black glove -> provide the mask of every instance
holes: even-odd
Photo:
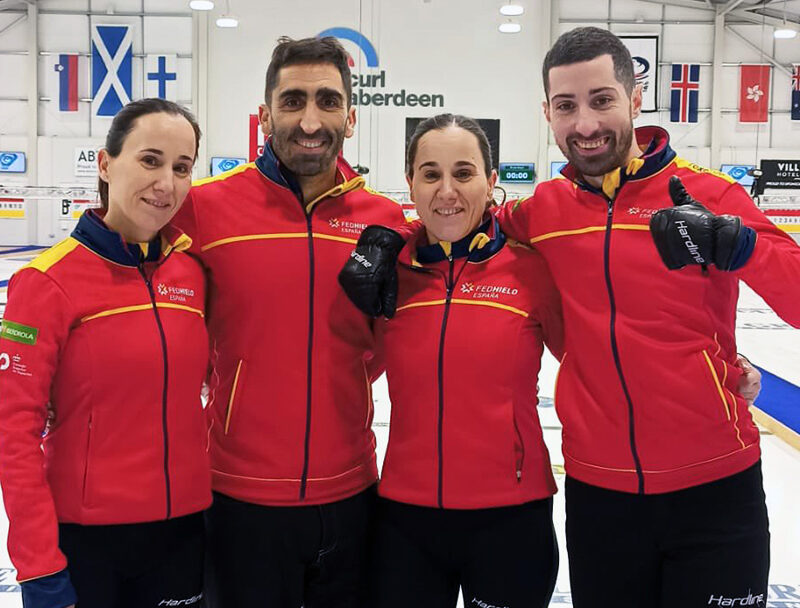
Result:
[[[717,216],[689,195],[679,178],[672,175],[669,184],[669,191],[674,207],[659,210],[651,217],[650,230],[657,249],[667,268],[671,270],[682,268],[688,264],[699,264],[705,268],[708,264],[713,263],[719,270],[735,270],[744,265],[751,255],[755,242],[755,233],[751,228],[743,226],[739,217],[728,215]]]
[[[377,317],[383,314],[387,319],[394,316],[396,306],[398,286],[397,271],[396,267],[398,255],[406,241],[395,231],[379,225],[371,225],[363,230],[356,246],[338,276],[339,282],[349,298],[361,311],[372,317]]]

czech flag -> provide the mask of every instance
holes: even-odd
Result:
[[[78,54],[59,54],[59,60],[55,67],[55,71],[59,73],[59,110],[73,112],[78,110]]]

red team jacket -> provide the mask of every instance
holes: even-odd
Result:
[[[646,153],[623,170],[607,175],[602,192],[579,181],[569,164],[562,172],[566,178],[541,183],[532,197],[502,210],[498,220],[509,237],[532,244],[546,259],[562,298],[566,332],[565,353],[556,384],[556,407],[563,424],[563,450],[567,474],[589,484],[625,492],[662,493],[701,484],[740,472],[760,459],[759,436],[744,399],[736,393],[740,370],[735,365],[737,352],[734,333],[739,280],[745,280],[787,323],[800,327],[800,248],[759,210],[744,190],[728,177],[678,158],[669,146],[667,132],[655,127],[636,129],[637,140]],[[655,210],[673,205],[668,194],[668,179],[679,175],[689,193],[715,213],[737,215],[758,234],[751,259],[737,272],[724,272],[710,266],[706,277],[698,265],[669,272],[659,257],[647,226]]]
[[[559,297],[542,256],[524,247],[509,245],[492,217],[474,233],[451,245],[450,256],[439,244],[416,247],[411,243],[401,254],[398,307],[394,319],[379,321],[392,408],[389,441],[378,493],[392,500],[423,506],[466,509],[513,505],[553,495],[555,486],[537,412],[537,377],[545,338],[556,353],[561,349],[562,327]]]
[[[195,185],[174,222],[193,238],[192,250],[207,269],[209,280],[208,322],[215,373],[210,383],[212,489],[242,501],[267,505],[321,504],[339,500],[360,492],[376,481],[375,439],[371,429],[372,413],[371,378],[377,371],[377,362],[368,360],[374,344],[370,320],[353,307],[337,283],[337,276],[364,227],[372,223],[395,224],[404,220],[400,205],[364,188],[364,181],[340,158],[338,162],[338,186],[304,205],[301,191],[289,173],[282,171],[268,144],[259,160]]]
[[[207,369],[208,349],[204,319],[204,281],[200,265],[183,252],[190,244],[187,236],[165,229],[162,250],[154,243],[141,265],[137,246],[129,248],[90,211],[82,217],[72,235],[36,258],[12,277],[0,338],[0,474],[9,522],[9,552],[21,582],[63,571],[67,563],[58,546],[58,523],[113,524],[162,520],[205,510],[211,500],[207,453],[207,429],[199,393]]]

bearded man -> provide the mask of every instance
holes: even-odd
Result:
[[[269,138],[256,162],[196,183],[175,221],[193,240],[192,249],[206,268],[209,283],[208,324],[213,355],[210,388],[210,448],[214,502],[207,515],[208,562],[206,598],[212,608],[240,608],[244,606],[361,608],[365,589],[367,538],[377,477],[370,382],[381,366],[374,355],[371,321],[348,304],[335,279],[363,227],[371,223],[395,224],[404,221],[400,205],[365,188],[364,181],[340,156],[344,139],[352,136],[357,116],[351,104],[351,79],[347,53],[334,38],[292,40],[280,39],[266,73],[265,102],[259,109],[259,119]]]

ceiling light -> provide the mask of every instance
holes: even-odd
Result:
[[[797,31],[793,29],[784,26],[778,29],[774,29],[774,38],[779,39],[791,39],[797,36]]]
[[[783,20],[782,27],[775,29],[773,34],[775,39],[791,39],[797,37],[797,31],[794,29],[787,26],[787,4],[786,0],[784,0],[783,7]]]
[[[504,5],[499,9],[501,14],[507,16],[518,16],[524,14],[524,7],[518,4],[509,3]]]
[[[192,10],[205,11],[211,11],[214,7],[214,2],[211,0],[192,0],[189,2],[189,6]]]
[[[234,28],[238,27],[238,20],[236,17],[229,15],[221,15],[216,21],[217,27],[224,28]]]
[[[519,33],[521,30],[521,25],[516,22],[508,21],[499,25],[498,30],[502,33]]]

